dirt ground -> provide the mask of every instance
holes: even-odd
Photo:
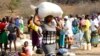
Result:
[[[78,56],[100,56],[100,45],[99,43],[98,47],[92,47],[92,50],[83,50],[79,48],[80,49],[76,49],[71,52],[73,52]]]
[[[76,56],[100,56],[100,44],[98,44],[98,47],[92,47],[92,50],[84,50],[81,48],[74,49],[70,50],[72,52],[76,54]],[[27,38],[25,39],[20,39],[22,40],[18,39],[17,41],[17,45],[18,51],[21,51],[21,49],[23,42],[27,40],[28,41],[30,42],[30,47],[31,45],[31,39],[30,41],[27,37],[29,36],[24,36]],[[34,55],[33,53],[33,56],[44,56],[44,54],[37,54],[33,51]],[[12,56],[14,56],[13,53]],[[8,53],[9,55],[9,50]],[[14,51],[14,50],[13,49],[13,51]]]

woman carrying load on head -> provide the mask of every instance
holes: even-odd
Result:
[[[40,41],[41,31],[40,27],[41,23],[40,25],[40,19],[38,15],[37,14],[37,10],[36,8],[36,13],[33,18],[30,22],[30,24],[28,26],[30,27],[32,34],[31,32],[32,40],[32,45],[34,50],[35,45],[37,47],[37,51],[36,52],[40,54],[43,52],[41,52],[41,48],[40,44],[41,46]]]
[[[53,21],[54,17],[51,15],[47,15],[49,16],[45,17],[43,27],[42,26],[43,32],[43,38],[42,43],[43,41],[42,47],[44,52],[46,56],[51,56],[55,55],[56,43],[56,25],[54,19]]]
[[[37,34],[39,26],[34,23],[34,21],[39,21],[37,20],[38,18],[38,16],[34,16],[34,18],[30,23],[28,26],[32,29],[32,41],[33,47],[38,45],[38,32]],[[35,22],[37,23],[39,22]]]

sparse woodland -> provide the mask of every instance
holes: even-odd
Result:
[[[100,12],[100,7],[99,9],[100,1],[100,0],[0,0],[0,16],[10,15],[14,16],[15,15],[20,15],[26,17],[30,15],[34,14],[34,9],[33,11],[30,7],[31,4],[35,5],[35,6],[44,1],[47,1],[55,3],[62,7],[63,11],[65,12],[64,15],[71,14],[89,14],[95,12]]]

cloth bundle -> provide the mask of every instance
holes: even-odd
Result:
[[[44,2],[42,3],[37,6],[38,10],[38,14],[41,19],[47,17],[45,16],[51,15],[55,17],[62,17],[63,12],[61,8],[57,5],[53,3],[48,2]]]

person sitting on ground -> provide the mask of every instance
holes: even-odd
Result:
[[[26,41],[25,40],[24,45],[22,48],[22,53],[19,54],[19,56],[32,56],[30,46],[29,48],[28,41]]]

